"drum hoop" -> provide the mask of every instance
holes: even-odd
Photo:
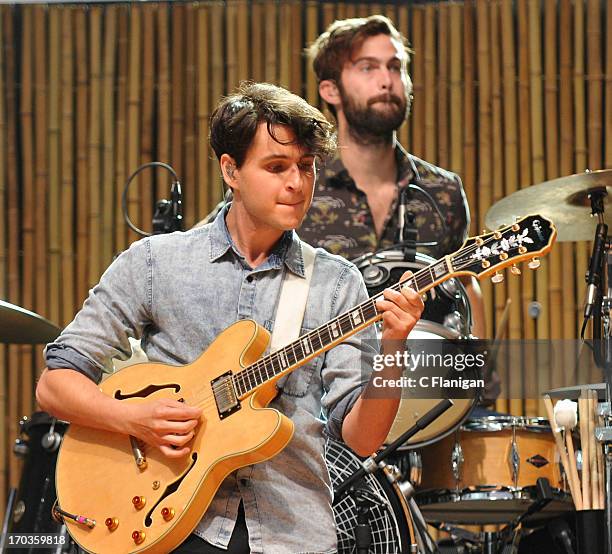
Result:
[[[473,432],[500,432],[506,430],[517,429],[537,433],[551,433],[550,425],[547,419],[538,417],[533,417],[496,415],[469,418],[461,428],[462,431]]]

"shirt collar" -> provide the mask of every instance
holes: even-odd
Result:
[[[355,183],[342,162],[338,149],[335,154],[329,158],[325,165],[324,172],[324,177],[329,183],[340,187],[349,185],[356,189]],[[394,150],[397,166],[397,182],[400,188],[409,183],[414,178],[414,173],[409,155],[397,140],[394,146]]]
[[[293,273],[301,277],[305,277],[304,263],[301,242],[297,234],[294,230],[289,230],[284,233],[274,248],[265,264],[269,269],[276,268],[280,268],[283,263]],[[219,212],[212,223],[209,235],[209,241],[210,245],[209,254],[209,258],[211,263],[216,261],[231,249],[239,257],[243,258],[234,243],[227,227],[225,219],[232,203],[227,203]]]

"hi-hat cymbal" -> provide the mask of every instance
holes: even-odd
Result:
[[[588,194],[595,189],[606,189],[607,193],[604,199],[604,220],[612,227],[612,170],[599,170],[564,177],[540,183],[518,191],[494,204],[487,213],[484,224],[490,229],[496,229],[501,226],[512,224],[517,218],[536,213],[549,218],[554,222],[558,232],[557,241],[586,241],[593,240],[598,219],[591,216],[591,203]]]
[[[52,323],[35,313],[15,305],[0,300],[0,343],[31,344],[47,343],[52,341],[60,334],[61,329]]]

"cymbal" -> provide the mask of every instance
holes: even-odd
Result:
[[[592,189],[606,189],[608,194],[604,198],[604,220],[612,227],[612,170],[607,169],[572,175],[540,183],[518,191],[496,202],[488,211],[485,218],[485,225],[492,230],[505,225],[511,224],[518,218],[535,213],[547,217],[553,221],[558,231],[557,241],[588,241],[593,240],[598,219],[591,216],[591,203],[588,195]]]
[[[554,389],[546,392],[550,397],[563,399],[578,400],[583,390],[596,390],[600,402],[604,402],[606,395],[606,383],[597,383],[595,384],[590,384],[573,386]]]
[[[0,343],[30,344],[47,343],[52,341],[60,334],[61,329],[46,319],[35,313],[18,306],[0,300]]]

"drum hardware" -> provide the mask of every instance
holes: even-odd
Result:
[[[6,547],[6,540],[9,530],[11,519],[13,512],[15,501],[17,494],[17,488],[11,487],[8,492],[7,504],[5,510],[2,528],[2,532],[0,536],[0,553],[4,554]]]
[[[347,495],[352,496],[358,508],[358,521],[355,533],[359,529],[359,537],[355,534],[355,539],[359,541],[358,552],[368,552],[369,547],[370,533],[365,523],[358,523],[369,521],[368,516],[369,507],[359,491],[360,489],[357,485],[367,476],[381,470],[389,482],[396,483],[400,477],[399,471],[395,468],[390,468],[384,460],[414,435],[437,419],[453,405],[452,401],[445,398],[423,416],[417,420],[415,424],[394,441],[378,453],[374,454],[361,463],[360,467],[343,479],[334,489],[334,506],[338,505]],[[414,492],[411,483],[400,489],[405,498],[409,498]],[[364,538],[367,533],[368,539]]]

